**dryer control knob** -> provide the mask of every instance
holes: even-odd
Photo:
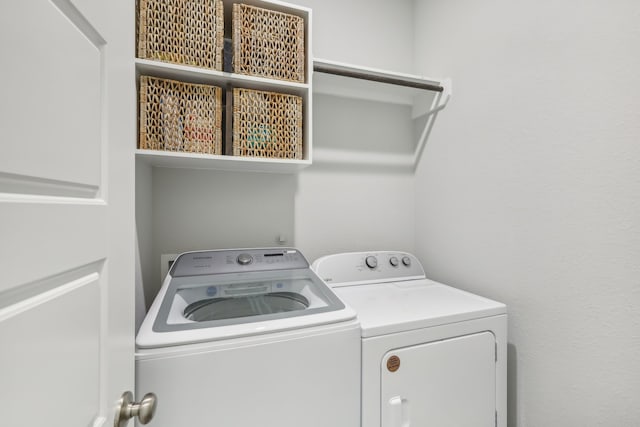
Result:
[[[399,261],[397,257],[394,256],[389,259],[389,263],[394,267],[397,267],[399,265]]]
[[[237,260],[238,264],[242,265],[246,265],[250,264],[253,260],[252,256],[250,254],[246,253],[241,253],[243,254],[238,255]]]
[[[377,267],[377,261],[376,257],[372,256],[367,256],[365,260],[366,265],[370,268],[373,269]]]
[[[402,259],[403,266],[404,265],[408,267],[411,265],[411,260],[408,256],[404,256]]]

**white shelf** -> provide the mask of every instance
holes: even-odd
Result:
[[[314,68],[329,69],[331,73],[315,71],[313,89],[314,93],[399,104],[412,106],[416,104],[416,98],[425,97],[433,98],[439,90],[431,91],[418,88],[412,86],[426,87],[427,86],[440,87],[442,92],[448,92],[448,79],[438,79],[360,66],[322,59],[314,58]],[[363,77],[352,77],[336,74],[343,74]],[[389,82],[373,81],[369,79],[384,80]]]
[[[263,158],[256,158],[149,150],[136,150],[136,156],[138,160],[157,167],[173,168],[208,169],[250,172],[293,173],[311,165],[312,151],[312,78],[311,30],[312,14],[311,9],[275,0],[247,0],[242,3],[295,15],[304,18],[305,46],[305,83],[300,83],[239,74],[153,60],[134,58],[136,74],[183,81],[188,83],[209,84],[221,87],[225,90],[231,87],[270,91],[299,96],[303,99],[303,160],[287,160]],[[231,17],[233,0],[224,0],[225,16]],[[226,33],[227,38],[231,32],[228,20]],[[224,114],[232,114],[227,110]],[[223,135],[223,143],[227,139]],[[225,132],[232,132],[230,128]]]
[[[226,88],[227,85],[259,90],[268,90],[300,96],[303,100],[303,154],[304,160],[285,160],[262,158],[239,157],[222,155],[213,155],[167,151],[143,150],[139,149],[135,152],[137,158],[155,167],[175,168],[208,169],[250,172],[290,173],[298,171],[311,165],[311,89],[309,84],[290,82],[236,74],[207,69],[164,62],[136,58],[135,62],[137,73],[157,77],[177,80],[191,83],[210,84]]]
[[[225,87],[228,84],[234,86],[260,90],[270,90],[306,97],[309,90],[309,84],[276,80],[206,69],[198,67],[188,66],[158,61],[135,58],[136,70],[141,74],[148,74],[157,77],[184,81],[190,83],[212,84]]]
[[[137,159],[153,166],[167,168],[203,169],[248,172],[291,173],[299,172],[298,171],[311,165],[311,160],[294,160],[244,157],[174,152],[137,149],[136,154]]]
[[[378,168],[415,169],[418,163],[438,112],[445,108],[451,96],[451,80],[446,78],[439,79],[396,72],[314,58],[313,93],[369,101],[373,101],[410,106],[412,119],[424,116],[428,117],[416,144],[414,152],[410,154],[362,153],[346,147],[342,149],[333,149],[317,147],[314,154],[316,162]]]

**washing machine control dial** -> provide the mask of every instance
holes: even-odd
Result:
[[[370,268],[373,269],[377,267],[377,258],[374,256],[367,256],[365,260],[366,265]]]
[[[411,265],[411,260],[408,256],[404,256],[402,259],[403,266],[404,265],[408,267]]]
[[[250,254],[246,253],[242,253],[238,255],[237,259],[237,263],[241,265],[246,265],[250,264],[253,260],[253,258]]]
[[[399,265],[399,261],[397,257],[394,256],[389,259],[390,266],[397,267]]]

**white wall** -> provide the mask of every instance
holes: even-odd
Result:
[[[147,307],[151,304],[153,295],[158,291],[157,287],[151,285],[158,282],[159,278],[155,276],[156,272],[159,267],[155,257],[153,239],[153,219],[152,198],[153,186],[152,175],[153,168],[149,165],[137,160],[135,174],[136,183],[135,190],[135,213],[137,245],[137,249],[139,256],[139,262],[136,263],[136,274],[140,274],[142,279],[142,283],[136,283],[137,287],[142,286],[142,293],[136,288],[136,318],[140,319],[143,315],[141,308]],[[140,280],[140,276],[136,276],[136,280]]]
[[[310,260],[332,253],[387,248],[391,250],[412,250],[414,242],[414,222],[415,214],[413,174],[409,169],[400,170],[387,168],[383,165],[361,165],[348,163],[359,156],[376,153],[382,157],[398,153],[413,153],[414,140],[410,107],[320,95],[315,95],[314,100],[314,150],[317,154],[313,165],[298,175],[298,190],[295,201],[295,243]],[[331,162],[326,163],[319,160],[322,148],[338,150],[346,163],[338,165]]]
[[[291,245],[294,229],[294,198],[298,181],[295,174],[242,173],[217,171],[159,168],[153,168],[152,208],[153,234],[153,255],[154,263],[150,278],[151,285],[144,286],[154,295],[161,284],[160,271],[160,255],[195,250],[278,246],[280,236],[287,240],[284,244]],[[147,303],[152,303],[148,296]]]
[[[312,8],[313,14],[313,53],[314,57],[384,69],[407,72],[412,70],[413,40],[412,15],[413,7],[412,0],[397,0],[393,1],[381,0],[292,0],[291,3]]]
[[[509,304],[509,410],[510,427],[567,426],[640,426],[640,115],[640,3],[633,1],[592,1],[416,0],[416,71],[453,77],[454,91],[452,101],[438,119],[417,172],[417,251],[431,277]]]
[[[373,249],[412,250],[414,246],[414,217],[413,177],[411,173],[375,166],[365,168],[348,163],[341,166],[317,163],[300,173],[295,203],[295,243],[310,260],[330,253]],[[313,8],[313,52],[315,57],[376,68],[410,72],[413,65],[413,36],[412,19],[413,5],[410,0],[392,2],[379,0],[359,0],[346,2],[339,0],[297,0],[293,2]],[[314,95],[314,151],[326,148],[345,150],[345,158],[360,153],[405,153],[412,150],[414,139],[408,107],[361,101],[325,95]]]

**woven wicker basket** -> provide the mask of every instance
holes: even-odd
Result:
[[[139,0],[138,51],[138,58],[149,59],[217,70],[222,70],[222,65],[224,34],[223,4],[221,0]]]
[[[303,153],[302,98],[298,96],[240,88],[233,88],[233,137],[232,152],[226,152],[235,156],[262,157],[284,159],[303,159]]]
[[[140,109],[139,132],[139,148],[144,149],[214,154],[221,154],[221,146],[222,134],[221,126],[222,120],[222,89],[214,86],[188,83],[145,76],[140,76]]]
[[[242,4],[233,4],[233,69],[235,73],[296,82],[305,82],[305,27],[303,18],[288,14]]]

